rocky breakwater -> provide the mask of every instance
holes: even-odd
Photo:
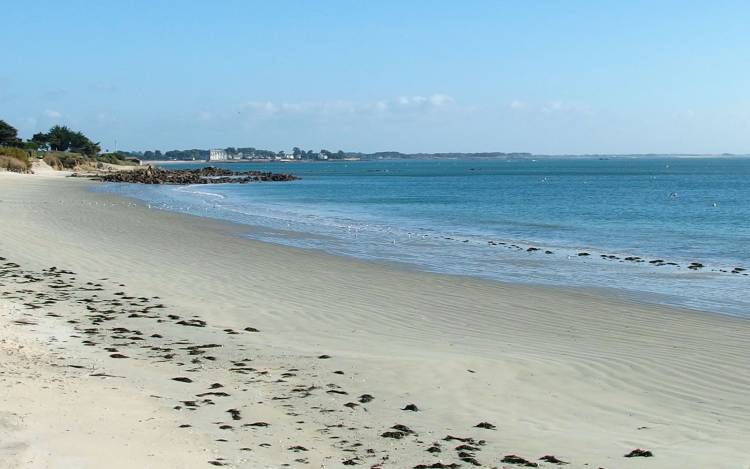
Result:
[[[283,181],[293,181],[300,178],[290,174],[255,171],[234,171],[213,167],[206,167],[197,169],[181,170],[164,169],[149,166],[141,169],[114,172],[95,175],[94,179],[106,182],[137,183],[144,184],[162,184],[185,185],[196,184],[245,183],[270,181],[274,182]]]

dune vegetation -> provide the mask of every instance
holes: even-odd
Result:
[[[0,169],[4,169],[9,171],[25,173],[30,171],[31,167],[31,159],[28,151],[22,149],[11,147],[0,147]]]
[[[81,132],[71,130],[64,126],[55,126],[45,133],[36,133],[28,141],[18,138],[16,129],[0,119],[0,170],[4,170],[23,173],[31,172],[34,160],[42,160],[56,170],[94,170],[102,167],[103,163],[115,165],[133,165],[138,163],[125,159],[128,155],[120,152],[108,153],[101,153],[100,144],[92,141]]]

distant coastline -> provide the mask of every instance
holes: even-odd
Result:
[[[278,163],[332,163],[339,162],[406,161],[467,160],[523,160],[546,159],[635,159],[658,158],[749,158],[750,154],[715,153],[707,154],[690,154],[686,153],[664,154],[655,153],[643,154],[519,154],[502,154],[502,156],[489,156],[479,153],[462,153],[453,155],[445,154],[403,154],[399,156],[383,156],[375,158],[369,157],[349,157],[338,159],[272,159],[268,158],[232,159],[217,161],[210,161],[206,159],[177,159],[141,160],[143,164],[182,164],[186,163],[199,164],[203,163],[210,164],[217,164],[255,163],[259,164]]]

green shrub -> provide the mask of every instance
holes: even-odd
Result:
[[[118,153],[106,153],[96,157],[96,161],[116,165],[135,165],[136,163],[132,161],[125,160],[125,155]]]
[[[45,153],[43,158],[46,163],[52,167],[59,170],[66,169],[74,169],[90,161],[82,155],[77,153],[51,151]]]

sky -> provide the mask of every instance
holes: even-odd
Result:
[[[452,152],[504,151],[549,154],[621,153],[750,153],[750,1],[392,1],[158,1],[66,1],[4,2],[0,75],[0,118],[14,126],[25,139],[58,123],[83,132],[109,150],[155,150],[249,146],[279,151],[293,148],[355,151]]]

